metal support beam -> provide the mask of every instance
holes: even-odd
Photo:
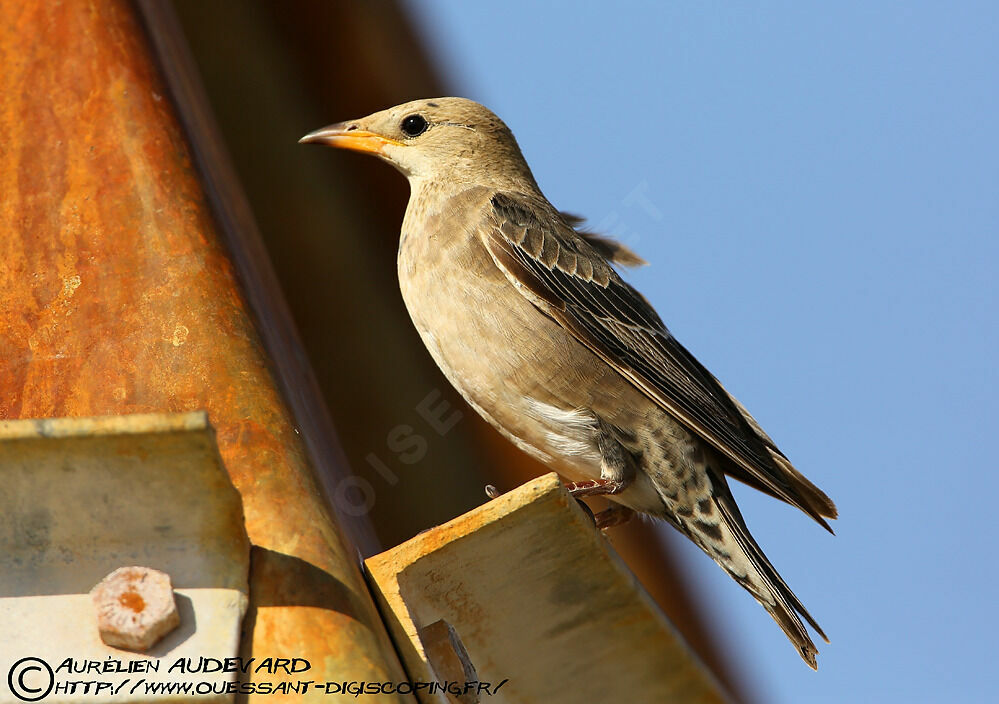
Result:
[[[477,700],[478,687],[460,691],[467,701],[569,704],[586,701],[599,702],[718,704],[727,700],[723,690],[669,622],[554,474],[547,474],[365,562],[396,643],[414,680],[468,680],[453,673],[472,672],[480,683],[488,684]],[[423,690],[417,693],[425,704],[463,701],[453,693]]]

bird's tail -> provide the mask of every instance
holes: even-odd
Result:
[[[705,500],[700,501],[693,519],[681,520],[681,526],[688,536],[760,602],[775,620],[798,650],[800,655],[810,667],[817,670],[817,650],[801,620],[805,619],[825,641],[829,642],[823,631],[783,580],[750,533],[723,476],[711,474],[713,511],[707,511]]]

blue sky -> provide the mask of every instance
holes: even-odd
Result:
[[[695,547],[682,547],[707,601],[765,702],[907,701],[989,700],[995,692],[997,490],[999,481],[992,445],[997,412],[996,273],[999,225],[999,3],[755,3],[753,7],[712,2],[587,4],[565,2],[412,0],[411,5],[455,91],[490,106],[511,126],[548,199],[629,243],[652,264],[627,277],[650,298],[676,336],[745,403],[791,459],[839,503],[835,539],[794,510],[739,486],[735,491],[751,528],[771,559],[833,640],[820,648],[818,674],[806,668],[767,614]]]

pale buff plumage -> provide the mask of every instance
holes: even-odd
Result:
[[[793,467],[743,407],[674,340],[645,299],[620,279],[610,262],[629,264],[640,260],[623,246],[575,231],[576,220],[557,211],[542,195],[509,129],[485,107],[461,98],[418,100],[309,134],[303,140],[374,153],[397,167],[410,181],[412,193],[402,228],[398,262],[401,290],[411,317],[434,360],[471,405],[505,436],[573,482],[596,484],[579,493],[603,493],[622,506],[666,520],[700,546],[767,609],[813,668],[816,650],[798,615],[825,636],[752,539],[727,486],[727,474],[802,509],[828,529],[823,517],[836,517],[835,505]]]

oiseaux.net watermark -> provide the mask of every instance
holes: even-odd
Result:
[[[390,465],[391,460],[408,467],[416,466],[428,454],[429,446],[428,436],[446,437],[465,418],[462,410],[453,407],[445,398],[441,390],[434,388],[419,400],[413,409],[419,420],[396,424],[385,433],[384,448],[388,453],[384,457],[382,450],[369,452],[364,458],[367,465],[391,488],[400,483],[399,472]],[[650,227],[660,227],[666,216],[650,197],[648,181],[641,181],[627,191],[620,201],[619,207],[608,212],[593,224],[593,232],[610,235],[623,244],[633,248],[642,238],[641,231]],[[359,475],[348,475],[338,483],[333,493],[333,501],[343,514],[351,516],[366,515],[376,503],[376,486],[370,479]],[[552,373],[558,373],[558,367],[552,367]],[[543,386],[547,380],[539,380]]]

